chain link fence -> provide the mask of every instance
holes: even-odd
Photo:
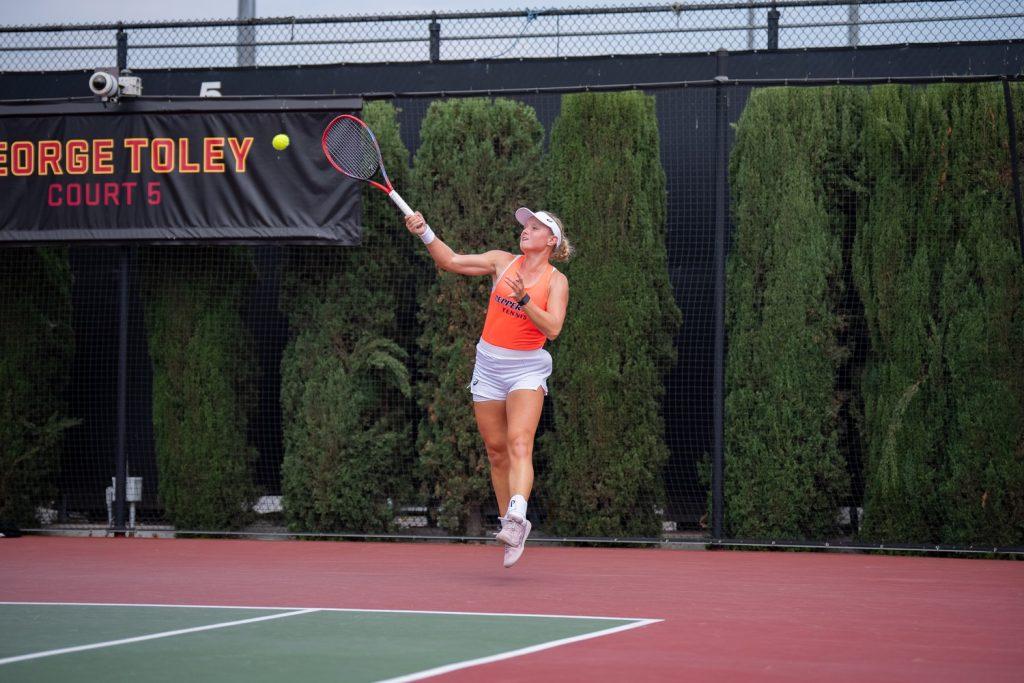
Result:
[[[1024,230],[1019,197],[1024,90],[1018,82],[944,83],[936,76],[928,84],[776,87],[733,85],[663,87],[648,91],[664,176],[664,235],[626,238],[663,254],[660,265],[609,258],[637,192],[617,174],[597,176],[605,185],[574,180],[584,200],[548,206],[564,217],[578,255],[564,267],[574,291],[566,331],[554,344],[550,399],[538,431],[531,540],[759,545],[1024,553],[1024,470],[1017,466],[1024,437],[1024,265]],[[106,534],[127,524],[135,533],[480,538],[497,513],[466,387],[490,282],[434,276],[424,248],[400,228],[396,209],[382,193],[366,188],[361,248],[169,246],[115,249],[86,243],[48,250],[0,248],[0,382],[7,393],[0,420],[0,501],[22,502],[24,528]],[[519,97],[515,107],[534,132],[532,155],[491,156],[497,146],[455,124],[466,145],[437,144],[437,112],[472,106],[464,120],[499,106],[514,109],[508,98],[406,97],[367,102],[363,111],[380,135],[396,186],[458,251],[517,248],[513,170],[547,167],[560,157],[593,176],[635,148],[589,133],[592,120],[630,140],[637,128],[567,113],[580,94],[548,92]],[[100,184],[71,176],[61,196],[71,205],[100,206]],[[449,150],[470,181],[425,165],[438,148]],[[591,156],[558,150],[568,133],[593,142]],[[262,162],[280,164],[263,135]],[[126,483],[119,521],[115,476]],[[579,213],[596,205],[608,223]],[[559,184],[549,200],[565,203],[566,188]],[[676,305],[653,299],[659,285]],[[12,465],[27,451],[36,466]],[[31,211],[32,197],[19,196],[20,211]],[[595,104],[631,94],[607,92]]]
[[[545,58],[693,52],[792,49],[925,43],[1013,40],[1024,35],[1024,6],[1017,0],[922,1],[874,0],[852,3],[829,0],[768,2],[751,0],[713,1],[698,3],[592,8],[526,9],[495,12],[465,12],[235,20],[0,27],[0,71],[52,71],[86,69],[117,64],[118,34],[126,38],[129,67],[137,69],[190,68]]]

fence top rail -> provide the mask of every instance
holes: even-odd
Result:
[[[648,91],[726,86],[737,87],[817,87],[834,86],[919,85],[939,83],[1023,82],[1024,74],[970,74],[942,76],[902,76],[751,79],[733,79],[723,76],[712,79],[659,82],[458,90],[414,91],[381,91],[346,94],[270,95],[224,95],[211,102],[209,97],[162,95],[135,98],[132,109],[135,114],[172,109],[186,112],[193,106],[209,109],[213,107],[229,110],[242,107],[259,109],[260,103],[270,100],[291,102],[296,109],[306,108],[325,101],[350,103],[357,100],[419,99],[548,95],[634,90]],[[118,114],[118,110],[99,102],[92,96],[74,96],[37,99],[0,99],[0,117],[34,115],[84,113]]]
[[[737,0],[724,2],[682,3],[629,6],[529,9],[496,11],[431,12],[369,15],[323,16],[297,17],[293,16],[241,19],[195,20],[33,25],[0,25],[0,33],[36,33],[86,31],[229,27],[319,24],[401,22],[421,21],[589,16],[621,14],[632,14],[716,12],[758,9],[781,10],[788,8],[855,6],[861,7],[912,4],[921,5],[950,4],[950,0],[825,0]]]

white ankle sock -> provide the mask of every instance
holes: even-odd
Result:
[[[508,508],[507,517],[514,518],[519,521],[525,520],[527,511],[527,502],[522,495],[517,494],[512,497]]]

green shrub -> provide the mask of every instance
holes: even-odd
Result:
[[[867,454],[864,536],[870,539],[891,542],[1021,544],[1024,540],[1024,363],[1020,351],[1024,336],[1024,277],[1012,204],[1012,189],[1003,98],[1000,86],[986,84],[911,88],[879,87],[872,92],[864,129],[866,195],[858,231],[855,266],[871,336],[872,353],[864,378],[864,438]],[[1015,94],[1018,110],[1022,105],[1019,87]]]
[[[934,309],[934,283],[939,282],[952,230],[952,194],[941,187],[948,170],[948,151],[943,142],[948,126],[948,117],[934,90],[919,90],[906,87],[873,88],[866,106],[863,136],[865,193],[859,209],[854,266],[870,339],[871,352],[864,372],[862,388],[864,405],[863,434],[866,456],[863,536],[878,541],[935,541],[942,520],[937,493],[944,465],[943,428],[948,410],[942,359],[942,340]]]
[[[939,493],[944,514],[941,541],[954,544],[1024,545],[1024,315],[1024,274],[1012,195],[1012,182],[1003,91],[999,85],[984,85],[936,88],[949,112],[949,170],[946,188],[953,196],[952,209],[958,239],[946,243],[947,258],[938,291],[936,310],[942,327],[943,353],[949,420],[946,430],[946,467]],[[1018,140],[1024,139],[1024,88],[1014,88]]]
[[[476,253],[498,248],[513,250],[518,229],[512,214],[519,205],[532,205],[538,200],[543,130],[532,108],[509,100],[462,99],[432,102],[422,123],[420,148],[415,157],[415,185],[419,206],[439,237],[459,253]],[[492,281],[439,272],[421,298],[423,368],[418,393],[426,416],[419,428],[418,449],[428,497],[439,506],[438,522],[448,531],[478,534],[482,530],[481,506],[492,500],[486,451],[476,427],[467,386],[470,381],[476,343],[481,331]]]
[[[849,480],[838,441],[840,399],[836,374],[849,353],[837,340],[843,323],[838,310],[844,289],[842,243],[850,219],[841,209],[840,193],[849,191],[857,133],[857,92],[841,89],[813,90],[782,88],[754,91],[738,123],[730,170],[735,221],[734,242],[727,266],[727,335],[725,422],[725,534],[732,537],[821,538],[833,535],[839,506],[849,492]]]
[[[389,528],[395,515],[394,505],[412,497],[411,391],[407,347],[412,344],[410,306],[415,291],[417,270],[412,250],[415,245],[402,224],[401,215],[384,194],[368,186],[363,191],[364,227],[362,247],[293,248],[287,251],[280,304],[289,321],[291,337],[282,357],[282,414],[285,452],[282,473],[285,514],[292,529],[307,531],[381,531]],[[408,153],[401,140],[392,104],[368,102],[362,114],[379,140],[386,169],[397,187],[406,189]]]
[[[661,534],[661,519],[655,511],[664,504],[663,466],[668,459],[660,401],[664,394],[662,378],[676,360],[672,341],[681,321],[669,284],[665,246],[666,196],[664,172],[660,164],[658,134],[654,98],[636,93],[566,95],[551,134],[548,207],[564,220],[568,237],[580,247],[577,256],[562,268],[571,282],[566,325],[552,348],[554,368],[551,382],[555,428],[541,439],[543,459],[551,465],[545,476],[551,528],[561,534],[596,536],[653,536]]]
[[[65,408],[61,394],[68,380],[69,368],[74,349],[70,302],[71,274],[65,249],[11,249],[0,249],[0,308],[2,320],[0,327],[0,522],[22,526],[36,526],[36,508],[52,504],[64,430],[78,422],[64,417]]]
[[[253,274],[248,249],[215,247],[162,247],[146,251],[144,279],[146,325],[153,368],[153,423],[159,479],[159,496],[170,522],[180,529],[211,530],[238,528],[248,520],[254,493],[250,469],[256,451],[247,441],[248,416],[254,401],[254,358],[240,311]],[[201,267],[183,272],[181,263],[201,263]]]
[[[729,266],[726,464],[726,516],[730,536],[826,536],[835,532],[828,516],[846,490],[835,456],[837,447],[864,451],[865,509],[861,534],[867,540],[884,542],[1018,544],[1024,540],[1024,362],[1019,351],[1024,333],[1024,274],[1017,242],[1002,91],[992,84],[924,87],[877,87],[866,94],[842,89],[757,91],[752,97],[739,124],[732,165],[737,231]],[[868,348],[863,371],[844,360],[858,340],[846,332],[858,316],[862,305]],[[859,430],[837,444],[836,415],[852,393],[858,398],[849,412],[859,416]],[[860,302],[843,299],[851,273]],[[860,378],[843,386],[844,372]]]

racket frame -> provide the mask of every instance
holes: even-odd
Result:
[[[386,172],[379,146],[375,135],[366,123],[354,115],[348,114],[342,114],[331,120],[324,129],[321,141],[321,147],[328,161],[334,169],[351,178],[367,182],[385,193],[406,216],[414,214],[412,210],[394,188]],[[327,146],[327,136],[337,122],[343,119],[347,119],[353,121],[367,132],[373,144],[378,163],[378,170],[384,180],[383,184],[374,180],[353,175],[338,165],[334,160]]]

